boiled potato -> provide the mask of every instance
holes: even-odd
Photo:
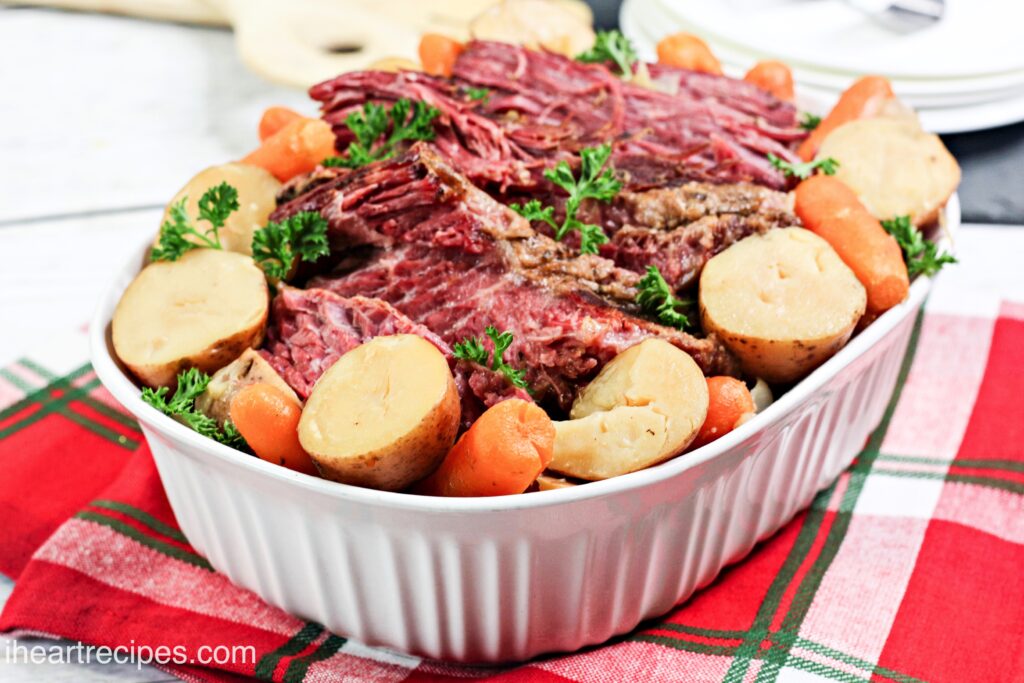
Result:
[[[836,176],[854,191],[870,212],[882,221],[907,214],[917,226],[933,223],[959,184],[960,168],[938,136],[924,132],[915,118],[903,116],[857,120],[843,125],[826,137],[818,153],[818,158],[833,157],[840,163]]]
[[[705,330],[715,333],[739,359],[747,372],[773,383],[782,383],[797,380],[826,360],[847,342],[866,307],[865,289],[828,243],[804,228],[785,228],[747,237],[714,257],[706,265],[701,275],[699,287],[700,311]]]
[[[300,442],[325,478],[345,483],[385,490],[400,490],[431,473],[442,461],[454,442],[461,413],[460,399],[446,359],[433,344],[416,335],[398,335],[374,338],[342,356],[317,382],[304,408],[299,425]]]
[[[644,468],[678,455],[691,443],[706,418],[709,401],[707,383],[700,369],[689,355],[664,340],[652,338],[630,348],[616,356],[578,396],[570,413],[570,420],[555,423],[556,435],[554,453],[548,469],[586,480],[605,479]]]
[[[199,221],[198,201],[207,190],[224,182],[234,187],[238,192],[239,209],[232,213],[219,231],[221,245],[227,250],[250,255],[253,233],[267,223],[269,215],[276,207],[276,197],[282,184],[269,172],[261,167],[239,163],[228,163],[205,169],[192,178],[173,198],[165,211],[162,222],[169,220],[170,206],[187,197],[186,210],[194,225],[201,231],[210,229],[210,225],[204,221]],[[198,241],[190,236],[190,241]]]
[[[297,404],[301,404],[300,400],[291,388],[271,365],[255,349],[246,349],[237,359],[214,373],[206,389],[196,400],[195,405],[198,410],[217,420],[218,424],[222,427],[229,417],[231,400],[245,386],[261,383],[269,384],[280,390]]]
[[[550,0],[511,0],[497,4],[482,13],[471,22],[470,31],[472,38],[480,40],[488,40],[518,44],[533,48],[541,47],[571,57],[590,48],[594,44],[595,36],[585,5],[581,10],[576,3]]]
[[[146,266],[126,289],[112,317],[112,338],[116,354],[142,382],[150,386],[173,386],[178,372],[193,367],[207,373],[213,373],[262,341],[269,307],[268,289],[263,273],[249,257],[231,252],[212,249],[192,249],[175,262],[161,261]]]
[[[537,491],[543,491],[570,488],[578,485],[578,484],[565,478],[549,474],[542,474],[535,480]]]
[[[422,71],[421,65],[415,61],[402,57],[385,57],[372,62],[367,68],[367,70],[383,71],[388,72],[411,71]]]

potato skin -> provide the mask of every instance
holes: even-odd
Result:
[[[454,380],[442,355],[432,344],[413,334],[375,338],[346,354],[320,378],[306,404],[299,425],[299,439],[324,478],[344,483],[384,490],[402,490],[434,471],[453,445],[459,424],[461,404]],[[435,404],[422,406],[423,414],[415,424],[399,427],[371,413],[359,414],[358,407],[381,398],[363,393],[385,385],[388,393],[414,401],[425,389],[411,376],[424,366],[422,361],[439,364],[443,385]],[[393,438],[389,440],[375,438],[373,447],[358,445],[358,439],[367,435]],[[343,419],[333,420],[332,407],[334,414],[341,408],[345,414]],[[417,361],[410,361],[413,350],[419,354]],[[430,386],[428,390],[432,392],[438,387]]]
[[[117,356],[141,382],[152,387],[174,387],[178,373],[193,367],[211,374],[240,356],[246,349],[257,347],[262,341],[269,309],[267,284],[261,270],[247,256],[213,249],[196,249],[188,252],[175,262],[158,262],[146,266],[127,287],[113,315],[111,326],[113,343]],[[234,330],[218,338],[203,337],[203,328],[191,325],[195,315],[218,321],[219,330]],[[218,305],[222,308],[236,306],[238,314],[247,316],[234,327],[209,310]],[[165,351],[168,342],[181,349],[176,354]],[[164,352],[151,350],[154,345]],[[180,318],[186,313],[187,322]]]
[[[841,162],[836,177],[853,190],[861,201],[877,219],[886,220],[908,214],[915,225],[921,226],[933,223],[959,184],[961,173],[957,162],[937,136],[923,131],[915,116],[898,117],[883,117],[853,121],[838,128],[825,139],[818,153],[818,158],[831,157]]]
[[[258,323],[227,338],[221,340],[214,345],[196,353],[179,358],[169,363],[157,364],[133,364],[122,360],[139,380],[148,386],[155,387],[164,386],[175,387],[177,375],[191,368],[195,368],[207,374],[212,374],[232,361],[247,349],[256,348],[262,343],[266,320],[265,315]]]
[[[866,294],[862,285],[823,239],[801,228],[786,228],[748,237],[715,257],[707,264],[701,276],[699,302],[702,323],[707,332],[716,334],[740,360],[745,372],[776,384],[793,382],[820,365],[847,343],[866,308]],[[781,300],[771,302],[770,316],[766,319],[757,317],[754,312],[774,296]],[[787,290],[786,280],[804,286]],[[812,292],[817,305],[805,305]],[[799,268],[812,262],[816,268]]]

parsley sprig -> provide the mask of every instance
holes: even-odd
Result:
[[[808,132],[815,130],[820,124],[822,120],[822,117],[806,112],[802,113],[798,126],[802,129]]]
[[[458,359],[467,360],[489,368],[504,375],[509,382],[515,386],[531,391],[525,377],[525,371],[521,369],[516,369],[506,363],[504,359],[504,354],[513,341],[513,335],[510,331],[500,332],[492,325],[485,328],[485,333],[490,339],[494,347],[493,360],[490,353],[479,337],[470,337],[453,345],[453,355]]]
[[[487,104],[491,96],[491,91],[487,88],[483,87],[479,88],[475,87],[467,87],[465,90],[467,97],[471,100],[480,102],[485,105]]]
[[[161,387],[157,389],[143,388],[141,397],[145,402],[169,416],[183,423],[198,433],[231,447],[240,448],[245,447],[245,442],[231,421],[226,421],[222,430],[216,420],[195,409],[195,399],[206,390],[211,378],[194,367],[177,375],[177,386],[173,394],[168,397],[169,391],[167,387]]]
[[[157,244],[151,251],[151,261],[175,261],[191,249],[203,247],[218,249],[222,249],[219,233],[230,214],[239,209],[238,193],[236,189],[225,181],[205,191],[198,202],[199,219],[210,224],[210,229],[201,231],[193,222],[186,209],[187,196],[170,205],[168,218],[161,226]]]
[[[909,215],[903,215],[890,220],[881,221],[882,225],[897,241],[905,255],[908,273],[912,277],[919,274],[934,276],[943,266],[959,262],[954,256],[948,253],[938,253],[938,245],[925,239],[921,231],[912,224]]]
[[[612,62],[622,77],[629,81],[633,75],[633,65],[639,60],[631,41],[618,30],[598,31],[593,47],[588,50],[576,56],[576,60],[588,63],[603,63]]]
[[[413,102],[406,98],[400,98],[389,108],[370,102],[364,104],[362,111],[351,112],[345,119],[345,124],[357,139],[348,146],[345,155],[327,158],[322,165],[332,167],[359,168],[375,161],[392,157],[398,150],[399,143],[408,140],[433,140],[435,136],[433,121],[440,114],[439,110],[421,101]]]
[[[268,277],[282,280],[288,277],[298,260],[311,262],[330,253],[327,237],[327,222],[318,212],[304,211],[293,215],[281,223],[271,222],[253,234],[252,247],[253,258],[262,268]]]
[[[672,290],[656,266],[648,266],[646,274],[638,283],[636,300],[643,310],[657,317],[661,323],[682,330],[686,329],[691,325],[688,316],[679,309],[691,306],[693,302],[679,299],[673,294]]]
[[[608,238],[599,225],[585,224],[577,218],[578,211],[584,199],[594,199],[604,202],[612,201],[623,185],[615,178],[614,171],[608,162],[611,154],[611,145],[605,144],[595,148],[585,148],[581,150],[581,164],[578,179],[574,175],[572,169],[566,161],[561,161],[554,167],[543,172],[546,178],[569,194],[565,207],[565,218],[560,225],[554,220],[553,207],[545,207],[537,200],[532,200],[523,205],[515,203],[509,206],[529,220],[545,222],[555,230],[555,239],[560,241],[572,231],[580,232],[580,252],[584,254],[596,254],[600,245],[608,242]]]
[[[811,176],[816,170],[820,170],[824,175],[835,175],[840,165],[836,159],[829,157],[814,160],[810,162],[798,163],[792,163],[784,160],[772,153],[768,153],[767,157],[772,166],[780,170],[788,177],[795,177],[802,180]]]

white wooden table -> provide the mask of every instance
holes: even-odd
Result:
[[[269,104],[284,104],[313,115],[316,107],[303,93],[267,83],[247,71],[236,58],[229,31],[103,16],[44,10],[0,7],[0,366],[7,364],[32,344],[52,339],[86,322],[101,291],[132,250],[157,229],[164,203],[201,167],[240,157],[255,145],[258,116]],[[0,682],[15,683],[26,681],[120,681],[124,683],[171,680],[168,675],[148,666],[140,670],[132,665],[87,666],[5,662],[0,639]],[[14,585],[0,576],[0,607]]]
[[[240,157],[255,144],[257,119],[265,106],[282,103],[312,114],[315,108],[304,94],[265,83],[245,70],[233,54],[231,35],[224,31],[110,17],[41,10],[0,9],[0,367],[32,345],[55,338],[86,322],[100,293],[135,248],[156,231],[164,203],[201,167]],[[962,261],[987,264],[985,269],[953,268],[937,285],[960,295],[941,298],[969,313],[979,291],[1005,290],[1006,297],[1024,302],[1024,277],[1007,284],[1007,274],[1019,273],[1019,254],[1024,253],[1024,230],[989,229],[972,226],[963,231],[958,245]],[[0,638],[0,681],[120,681],[126,683],[171,680],[157,669],[128,666],[35,665],[5,662]],[[14,585],[0,576],[0,608]]]

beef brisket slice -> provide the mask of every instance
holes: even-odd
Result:
[[[468,426],[487,407],[510,397],[531,400],[527,393],[510,385],[502,375],[479,365],[455,359],[449,345],[423,325],[416,323],[384,301],[360,296],[346,298],[325,290],[315,288],[303,290],[283,286],[273,301],[271,322],[263,355],[288,384],[304,399],[308,397],[319,377],[344,354],[373,337],[400,334],[413,334],[424,338],[438,348],[450,363],[462,401],[462,417],[464,426]]]
[[[806,135],[796,124],[796,108],[742,81],[666,67],[650,67],[657,90],[626,82],[601,64],[585,64],[555,54],[503,43],[472,40],[455,62],[453,79],[445,79],[418,73],[355,72],[340,75],[309,90],[338,137],[338,149],[344,151],[353,138],[344,121],[348,115],[368,102],[389,103],[401,98],[423,100],[441,112],[435,122],[436,146],[476,184],[493,192],[551,193],[551,185],[542,177],[542,170],[564,159],[575,165],[579,149],[615,140],[614,164],[629,189],[644,189],[677,180],[724,182],[751,182],[779,189],[786,187],[788,179],[767,161],[768,152],[790,161],[797,161],[792,146]],[[471,100],[467,89],[482,87],[491,91],[486,101]]]
[[[418,145],[400,157],[334,178],[278,209],[273,218],[278,221],[299,210],[318,210],[328,222],[332,247],[353,256],[366,247],[376,248],[367,258],[347,264],[348,271],[310,283],[346,297],[361,295],[385,300],[415,322],[424,325],[450,345],[470,336],[482,336],[488,324],[513,333],[515,339],[505,358],[524,370],[539,399],[550,399],[566,410],[580,386],[618,353],[650,336],[661,337],[691,354],[706,374],[736,374],[736,362],[715,338],[702,339],[631,315],[638,276],[598,256],[572,256],[563,245],[532,231],[524,219],[500,205],[453,170],[429,145]]]

